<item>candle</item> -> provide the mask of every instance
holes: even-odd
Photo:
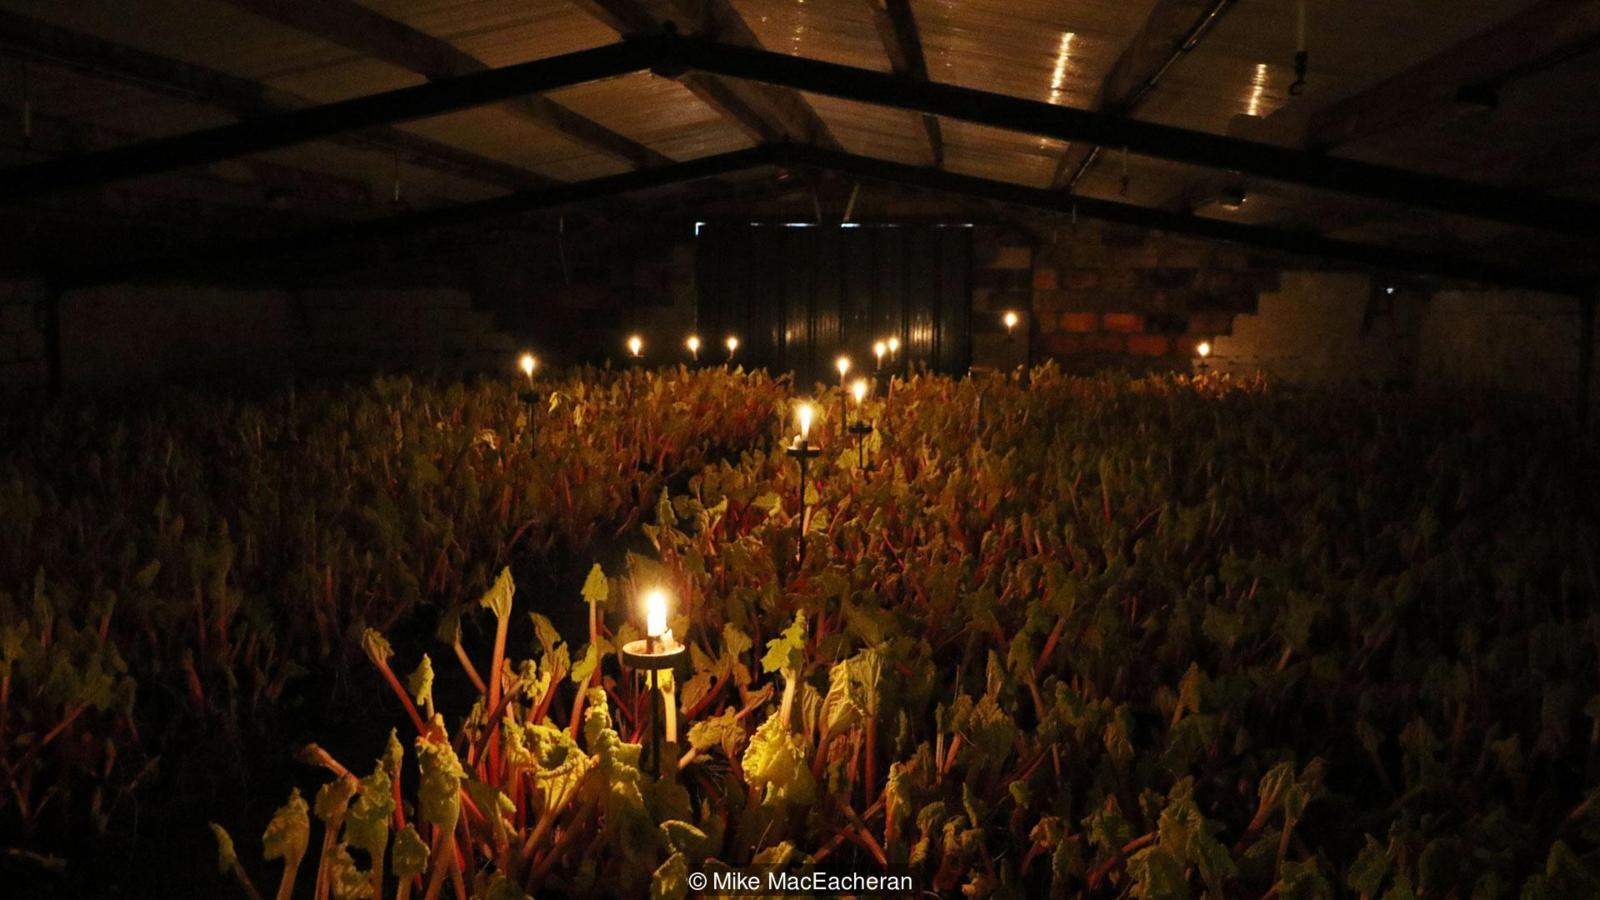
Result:
[[[685,342],[687,347],[691,353],[694,360],[698,361],[698,354],[701,344],[700,338],[696,335],[690,335]]]
[[[835,364],[840,376],[842,384],[851,366],[851,362],[848,356],[841,355],[836,360]]]
[[[524,352],[519,359],[519,366],[526,376],[528,380],[530,388],[533,386],[533,377],[538,365],[537,358],[531,353]]]
[[[1197,345],[1196,350],[1197,353],[1203,360],[1210,355],[1212,349],[1210,343],[1203,341]]]
[[[803,402],[797,406],[796,414],[799,430],[799,439],[802,443],[807,440],[815,412],[814,407],[809,403]]]
[[[630,336],[627,340],[627,346],[631,355],[636,358],[642,355],[643,342],[641,337],[636,334]]]
[[[1009,336],[1013,331],[1019,320],[1018,314],[1014,311],[1009,310],[1004,313],[1003,322],[1007,330]]]
[[[725,342],[730,360],[734,355],[739,345],[739,339],[735,336],[729,335]]]
[[[900,348],[900,340],[896,337],[890,337],[887,342],[887,348],[891,356],[897,355]]]
[[[868,390],[868,382],[864,379],[857,379],[853,384],[851,388],[851,392],[858,406],[863,403]]]
[[[669,635],[667,623],[669,602],[666,592],[660,588],[653,588],[645,593],[643,598],[646,637],[653,640],[665,638]]]
[[[875,358],[875,369],[880,368],[885,354],[887,351],[887,345],[884,341],[880,340],[873,344],[873,351]]]

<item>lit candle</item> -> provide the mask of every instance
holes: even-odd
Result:
[[[660,588],[653,588],[645,592],[645,639],[651,642],[651,652],[655,652],[654,642],[660,642],[667,649],[672,649],[672,632],[667,626],[667,593]]]
[[[533,386],[533,377],[538,365],[537,358],[531,353],[524,352],[519,359],[519,366],[526,376],[528,380],[530,388]]]
[[[852,385],[851,392],[858,406],[863,403],[868,390],[868,382],[864,379],[857,379]]]
[[[799,439],[802,443],[807,440],[815,412],[814,408],[811,403],[803,402],[797,406],[796,413],[799,430]]]
[[[627,346],[631,355],[636,358],[642,355],[643,342],[641,337],[636,334],[630,336],[627,341]]]
[[[729,335],[725,342],[730,360],[732,359],[739,345],[739,339],[735,336]]]
[[[1196,351],[1200,358],[1205,359],[1210,355],[1212,349],[1210,343],[1203,341],[1196,346]]]
[[[694,360],[698,361],[698,354],[701,344],[700,338],[696,335],[690,335],[686,341],[686,345],[691,353]]]
[[[851,362],[848,356],[841,355],[837,358],[835,363],[841,379],[841,385],[851,366]]]
[[[1014,330],[1019,321],[1019,315],[1014,311],[1009,310],[1004,313],[1003,322],[1007,330],[1009,336]]]
[[[873,351],[875,358],[875,369],[880,368],[884,357],[888,349],[887,345],[884,341],[880,340],[873,344]]]
[[[897,355],[900,348],[900,340],[896,337],[890,337],[887,342],[887,348],[891,356]]]
[[[660,637],[667,632],[667,593],[660,588],[655,588],[645,592],[645,637]]]

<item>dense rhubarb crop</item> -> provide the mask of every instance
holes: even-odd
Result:
[[[1592,896],[1600,882],[1600,769],[1595,768],[1600,716],[1600,535],[1593,447],[1560,424],[1495,404],[1470,406],[1350,392],[1301,392],[1223,378],[1067,379],[1047,368],[1017,380],[913,378],[873,402],[870,471],[831,421],[812,433],[824,452],[801,485],[780,431],[657,497],[641,531],[653,549],[560,602],[589,605],[588,646],[573,651],[546,625],[532,646],[495,648],[472,706],[416,716],[414,749],[402,755],[422,793],[393,807],[421,812],[407,866],[385,873],[373,836],[325,825],[322,869],[403,897],[419,891],[513,897],[542,894],[684,897],[687,873],[731,865],[907,867],[929,891],[970,896]],[[664,776],[641,764],[650,735],[643,681],[621,665],[620,646],[640,635],[631,599],[643,584],[668,584],[680,603],[670,627],[689,647],[690,671],[671,694],[688,727]],[[533,611],[501,586],[484,603],[495,621]],[[419,690],[389,676],[397,717],[422,704]],[[439,783],[445,747],[462,769]],[[815,514],[800,522],[800,491],[810,492]],[[459,802],[458,817],[427,813]]]

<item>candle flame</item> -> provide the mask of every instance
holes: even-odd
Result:
[[[637,357],[642,354],[643,342],[641,337],[637,335],[631,335],[626,342],[631,355]]]
[[[864,379],[858,379],[852,385],[851,392],[856,402],[859,404],[863,402],[868,390],[868,382]]]
[[[851,366],[851,362],[848,356],[841,355],[836,360],[835,364],[842,380],[846,376]]]
[[[1008,332],[1014,329],[1019,321],[1019,315],[1014,311],[1007,310],[1004,314],[1003,321]]]
[[[1212,348],[1209,342],[1202,342],[1196,346],[1196,352],[1201,358],[1205,358],[1210,355]]]
[[[739,343],[739,339],[735,336],[730,336],[726,339],[725,344],[730,354],[737,350]]]
[[[697,355],[701,345],[701,341],[699,337],[695,335],[690,335],[686,341],[686,345],[692,354]]]
[[[531,353],[523,353],[519,360],[519,366],[526,376],[531,379],[537,367],[538,362],[536,357]]]
[[[878,361],[880,362],[887,351],[887,345],[884,341],[880,340],[873,344],[873,352]]]
[[[667,632],[667,625],[669,601],[666,591],[660,588],[653,588],[645,593],[643,600],[645,616],[645,634],[651,638],[659,638]]]
[[[799,436],[803,439],[808,438],[809,432],[815,413],[814,407],[809,403],[804,402],[799,404],[796,410],[797,419],[800,432]]]
[[[900,348],[900,340],[896,337],[890,337],[887,342],[887,348],[891,354],[897,354]]]

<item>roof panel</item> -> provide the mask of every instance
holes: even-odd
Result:
[[[561,89],[547,94],[551,99],[625,136],[676,159],[686,159],[750,146],[751,142],[737,126],[727,120],[676,81],[641,72]]]
[[[1037,4],[1028,9],[1011,0],[932,0],[917,5],[915,11],[928,61],[929,75],[932,80],[1067,105],[1090,107],[1104,77],[1146,20],[1155,0],[1084,0],[1080,2]]]
[[[930,163],[930,149],[918,117],[911,113],[816,94],[802,93],[803,97],[826,123],[833,134],[847,151],[867,156],[920,165]]]
[[[732,5],[765,48],[773,51],[875,70],[890,71],[890,65],[874,23],[870,5],[862,0],[731,0]]]
[[[1305,94],[1290,104],[1286,86],[1291,82],[1295,44],[1295,5],[1274,0],[1238,0],[1191,52],[1181,57],[1138,111],[1139,117],[1174,125],[1222,133],[1235,113],[1269,115],[1281,106],[1291,115],[1326,105],[1399,72],[1532,5],[1532,0],[1452,0],[1448,2],[1373,3],[1368,0],[1320,0],[1309,7],[1307,29],[1310,70]],[[1268,84],[1264,101],[1259,87],[1263,66]]]
[[[524,167],[559,180],[578,180],[629,171],[627,164],[593,152],[563,136],[500,107],[492,106],[472,109],[409,123],[403,127],[408,131],[488,157]]]
[[[361,0],[363,5],[424,32],[447,41],[493,68],[559,55],[615,42],[616,34],[568,0]]]
[[[211,0],[0,0],[1,8],[54,25],[80,31],[121,44],[258,80],[301,73],[356,59],[357,55],[334,45]]]
[[[1064,146],[1062,142],[950,119],[942,119],[946,168],[953,172],[1016,183],[1032,187],[1048,187]]]

